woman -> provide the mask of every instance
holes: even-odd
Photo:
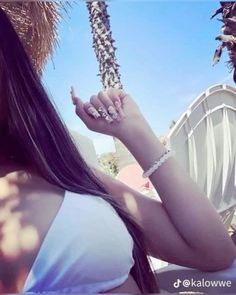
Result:
[[[123,91],[112,89],[91,97],[90,102],[84,103],[71,92],[77,114],[90,130],[118,137],[137,159],[144,171],[150,171],[150,178],[161,198],[162,202],[147,197],[99,171],[89,167],[79,153],[69,135],[68,131],[56,112],[30,62],[16,33],[4,12],[0,9],[0,69],[1,75],[0,94],[0,211],[0,291],[15,293],[19,292],[94,293],[117,293],[154,292],[158,290],[146,254],[177,264],[208,271],[215,271],[230,267],[236,256],[235,248],[215,210],[196,185],[181,168],[173,157],[165,158],[162,166],[152,172],[149,168],[157,160],[162,158],[166,150],[156,137],[132,98]]]

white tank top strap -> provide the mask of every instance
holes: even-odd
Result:
[[[132,254],[133,246],[133,240],[126,227],[115,210],[110,204],[100,197],[87,194],[85,195],[66,191],[63,202],[46,235],[24,285],[22,293],[27,293],[60,292],[71,293],[75,292],[82,293],[96,293],[108,290],[116,287],[122,284],[127,279],[134,262]]]

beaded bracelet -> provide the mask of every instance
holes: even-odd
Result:
[[[142,174],[143,178],[147,178],[163,164],[167,159],[175,154],[175,151],[167,150],[164,154],[159,160],[155,161],[153,165],[146,171]]]

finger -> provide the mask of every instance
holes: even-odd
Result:
[[[121,105],[123,104],[123,100],[126,95],[127,97],[127,93],[124,90],[120,89],[113,88],[109,88],[107,91],[107,93],[110,97],[114,99],[115,98],[120,101]]]
[[[110,88],[106,91],[107,94],[113,102],[114,105],[118,104],[115,102],[118,101],[121,106],[121,100],[119,96],[119,91],[118,89]]]
[[[84,104],[81,100],[82,99],[80,99],[76,97],[77,101],[76,103],[76,107],[75,111],[76,113],[85,124],[86,126],[90,126],[90,124],[92,124],[94,120],[91,116],[92,115],[89,115],[85,109]]]
[[[116,110],[115,106],[113,102],[110,98],[105,92],[101,91],[98,94],[98,98],[106,108],[108,112],[108,113],[112,118],[113,119],[119,121],[120,121],[120,117],[117,111]]]
[[[71,91],[70,92],[72,97],[76,96],[75,95],[75,91],[73,86],[71,86]]]
[[[105,119],[108,123],[112,123],[113,121],[113,120],[109,114],[108,113],[106,108],[103,104],[98,98],[96,95],[93,95],[92,97],[91,95],[90,102],[95,108],[104,120]]]
[[[77,97],[76,97],[74,88],[75,87],[71,86],[71,91],[70,92],[73,104],[76,105],[77,101]]]
[[[91,103],[88,102],[84,104],[84,108],[86,112],[94,118],[96,119],[101,118],[101,116],[97,110],[96,109]]]
[[[121,99],[120,94],[121,94],[119,89],[118,89],[111,88],[107,90],[107,94],[113,102],[114,106],[115,104],[116,109],[118,112],[120,116],[124,118],[125,116],[125,114],[122,108],[123,108],[123,103]]]
[[[124,98],[129,95],[124,91],[125,90],[119,89],[119,93],[118,94],[122,102],[123,102]]]

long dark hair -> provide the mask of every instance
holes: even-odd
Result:
[[[56,111],[45,90],[38,75],[32,65],[20,41],[18,36],[5,13],[0,8],[0,75],[1,79],[0,96],[0,105],[5,113],[5,117],[4,121],[6,126],[5,130],[8,134],[8,146],[5,150],[5,154],[14,154],[14,161],[22,165],[33,167],[37,172],[42,177],[52,184],[73,192],[81,194],[89,194],[102,197],[114,207],[118,214],[124,222],[134,241],[134,246],[133,253],[135,264],[130,271],[142,292],[159,292],[158,287],[156,286],[154,274],[151,270],[147,256],[147,252],[142,231],[132,218],[108,193],[101,182],[94,174],[80,154],[73,141],[64,123]]]

